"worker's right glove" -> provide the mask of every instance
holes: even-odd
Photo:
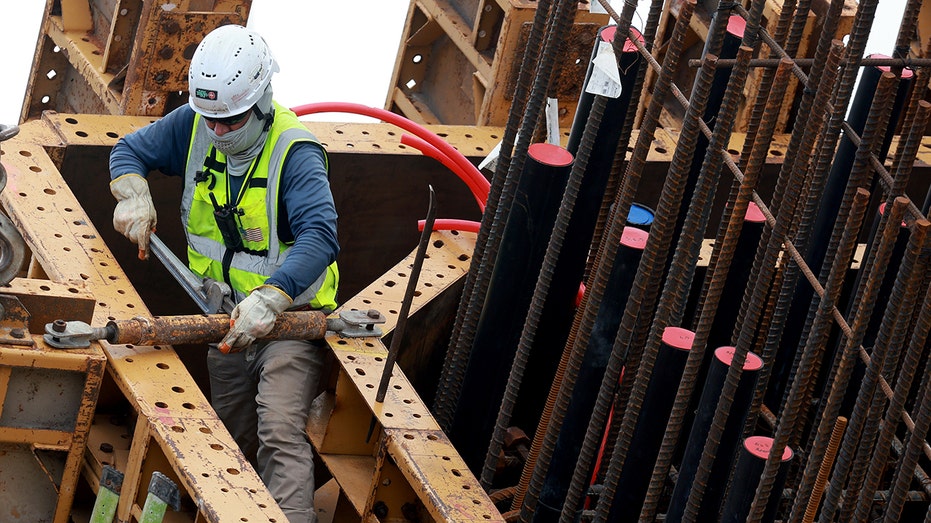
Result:
[[[218,346],[219,350],[224,353],[241,351],[251,345],[255,339],[263,337],[271,331],[276,321],[278,315],[290,306],[292,302],[291,297],[282,290],[271,285],[261,285],[255,289],[232,310],[230,317],[231,329]]]
[[[116,230],[138,245],[140,259],[147,259],[149,254],[149,237],[155,229],[157,221],[156,214],[147,181],[140,174],[125,174],[111,181],[110,186],[111,192],[118,201],[113,216],[113,225]]]

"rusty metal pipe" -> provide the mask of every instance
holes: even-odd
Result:
[[[840,493],[854,460],[857,446],[871,444],[870,440],[861,441],[861,433],[867,415],[865,411],[870,410],[868,405],[872,402],[872,396],[882,372],[885,358],[885,352],[888,347],[888,343],[877,343],[870,361],[864,383],[860,389],[851,422],[851,426],[844,439],[844,444],[825,501],[825,513],[832,514],[836,506],[828,504],[828,500],[838,503],[840,499]],[[911,165],[908,161],[914,153],[915,147],[914,143],[916,134],[920,134],[919,127],[923,130],[928,118],[928,113],[931,105],[925,103],[914,122],[914,126],[904,147],[896,155],[897,165],[895,182],[890,190],[895,191],[904,191],[904,180],[907,180]],[[909,263],[903,262],[903,269],[908,270],[910,265],[918,255],[917,251],[924,242],[925,229],[917,229],[913,236],[913,241],[909,248],[909,255],[906,259]],[[883,232],[898,235],[898,221],[893,222],[894,216],[888,218]],[[850,521],[850,504],[845,503],[845,510],[841,513],[843,521]],[[911,274],[915,281],[909,286],[913,287],[920,284],[920,274]],[[859,469],[852,479],[856,485],[862,476]],[[907,309],[908,305],[902,299],[894,301]],[[887,310],[887,315],[894,318],[896,310]],[[882,220],[887,220],[884,212]],[[884,320],[883,325],[887,324],[889,320]]]
[[[762,318],[760,308],[770,290],[770,285],[776,272],[776,259],[784,243],[789,250],[789,244],[785,241],[796,227],[796,212],[803,203],[803,188],[808,184],[807,179],[811,171],[808,167],[796,168],[794,164],[799,158],[791,165],[783,165],[777,183],[776,194],[783,195],[778,200],[774,198],[773,207],[778,209],[774,226],[766,245],[761,244],[759,253],[755,262],[756,284],[744,294],[744,300],[749,306],[737,339],[738,354],[746,352],[756,333],[757,325]],[[808,159],[814,147],[816,139],[822,128],[830,94],[836,79],[836,65],[839,60],[842,44],[833,41],[816,93],[809,100],[811,109],[808,123],[804,127],[798,126],[793,134],[794,156],[801,155]],[[794,287],[798,272],[805,272],[804,262],[793,255],[787,265],[783,264],[778,271],[783,274],[774,311],[770,319],[763,352],[766,357],[778,340],[775,335],[782,331],[788,299]],[[764,491],[762,502],[754,502],[754,510],[761,510],[772,481],[778,455],[788,443],[789,436],[794,428],[794,419],[790,416],[790,423],[779,425],[784,429],[790,429],[782,437],[777,433],[775,447],[760,486]],[[793,410],[798,405],[790,405],[787,410]],[[764,214],[771,211],[760,207]],[[792,417],[798,413],[793,411]]]
[[[748,160],[747,172],[740,182],[739,189],[725,212],[722,222],[727,224],[716,245],[717,256],[713,257],[714,263],[710,271],[712,276],[699,318],[695,345],[689,359],[677,396],[661,451],[654,470],[651,485],[645,505],[651,511],[658,498],[661,482],[657,481],[659,474],[669,468],[683,419],[696,383],[696,377],[704,357],[697,349],[706,346],[717,307],[721,297],[727,273],[730,267],[736,245],[735,237],[739,236],[751,194],[755,188],[768,150],[767,142],[774,132],[775,115],[780,110],[790,64],[786,61],[775,77],[779,80],[771,95],[765,112],[760,137]]]
[[[930,223],[922,218],[912,229],[907,250],[900,264],[888,303],[896,306],[886,306],[867,370],[861,384],[852,418],[856,421],[853,435],[860,436],[850,443],[856,445],[856,455],[850,463],[837,463],[836,473],[843,473],[847,478],[847,491],[861,491],[864,478],[877,435],[886,399],[878,390],[879,380],[885,375],[890,381],[903,352],[899,348],[905,345],[906,330],[910,327],[914,307],[925,275],[926,261],[919,258],[925,242]],[[854,519],[855,499],[847,496],[842,505],[841,517],[843,521],[865,521],[868,514],[861,512],[861,517]]]
[[[858,12],[854,30],[850,38],[850,45],[847,56],[853,60],[860,60],[866,40],[876,9],[876,1],[862,1]],[[838,89],[838,93],[835,101],[838,106],[845,106],[849,98],[855,70],[848,69],[844,72],[843,79]],[[771,487],[771,477],[774,472],[774,460],[770,459],[767,466],[768,470],[767,476],[760,486],[759,498],[766,498]],[[755,502],[754,513],[757,517],[760,513],[764,500],[759,499]],[[784,435],[777,433],[777,439],[782,438],[776,445],[780,448],[785,444],[788,434]],[[833,122],[829,129],[829,133],[833,133]],[[828,139],[834,139],[834,136],[829,136]],[[793,259],[796,254],[792,253]]]
[[[857,507],[857,519],[873,505],[865,494],[876,491],[886,465],[886,458],[891,447],[894,447],[895,430],[920,363],[921,357],[931,329],[931,286],[925,292],[924,302],[916,320],[916,326],[907,350],[901,373],[895,387],[895,393],[886,412],[879,438],[870,461],[870,464]],[[925,473],[920,468],[916,468],[916,476]],[[919,477],[919,482],[926,487],[928,482]]]
[[[898,521],[908,492],[908,488],[913,478],[913,473],[917,466],[922,447],[926,444],[925,440],[931,423],[931,387],[924,387],[916,420],[915,427],[910,433],[904,454],[896,474],[894,482],[890,490],[892,494],[884,516],[884,523],[893,523]],[[931,374],[931,358],[929,358],[923,373],[926,378]],[[931,516],[930,508],[925,520],[926,522]]]
[[[806,86],[808,91],[813,93],[815,88],[809,78],[819,78],[824,68],[824,62],[832,45],[831,39],[835,32],[827,29],[836,25],[843,7],[843,0],[833,0],[829,8],[825,29],[821,34],[812,66],[811,76],[806,76],[794,62],[792,71],[799,80],[800,84]],[[762,37],[772,50],[772,57],[789,58],[794,54],[802,37],[810,7],[810,1],[805,0],[799,6],[792,21],[792,25],[786,50],[776,45],[778,41],[762,30]],[[782,167],[791,169],[797,157],[796,150],[805,130],[803,126],[797,125],[794,129],[787,153],[790,165]],[[798,114],[803,115],[811,114],[812,95],[806,92],[802,99]],[[772,203],[772,211],[774,215],[778,214],[782,199],[782,192],[777,190]],[[772,367],[768,364],[760,381],[761,390],[767,388]],[[760,253],[757,258],[758,261],[763,252],[762,246],[767,245],[770,239],[769,230],[764,230]],[[742,324],[747,306],[742,305],[737,324]],[[750,280],[756,279],[760,269],[756,262]],[[737,5],[736,11],[745,17],[748,13],[741,6]],[[763,349],[763,357],[767,358],[768,349]],[[750,296],[746,295],[744,299],[745,305]],[[745,153],[749,146],[745,143]],[[756,106],[760,105],[759,98]]]
[[[920,362],[920,358],[931,329],[931,293],[926,290],[924,300],[916,321],[916,327],[904,356],[905,357],[893,396],[887,409],[876,444],[871,448],[872,454],[864,483],[862,487],[854,516],[856,521],[864,521],[872,505],[871,494],[878,489],[881,476],[894,432]],[[915,224],[926,234],[928,228],[931,224],[926,219]],[[927,267],[927,259],[914,272],[922,275]],[[903,307],[902,311],[909,315],[908,310]]]
[[[230,315],[216,314],[218,315],[195,315],[143,317],[139,316],[126,320],[116,320],[106,323],[107,341],[112,344],[129,344],[143,346],[185,344],[201,344],[219,342],[230,330]],[[317,340],[325,338],[327,328],[327,318],[321,311],[300,311],[280,313],[273,328],[263,339]]]
[[[694,196],[689,206],[678,248],[674,256],[654,324],[679,324],[682,320],[682,312],[698,259],[699,243],[704,236],[709,219],[710,204],[722,170],[722,156],[716,153],[726,146],[731,127],[723,122],[732,122],[737,109],[737,99],[748,72],[747,67],[739,67],[734,69],[724,96],[724,100],[717,116],[718,123],[707,148],[713,153],[706,156],[702,164]],[[649,491],[640,517],[652,518],[657,506],[662,481],[661,477],[666,475],[673,450],[681,429],[681,421],[684,410],[675,414],[677,420],[665,432],[662,454],[654,467]],[[690,356],[694,361],[703,362],[707,348],[707,336],[693,348],[695,354]],[[752,48],[741,46],[738,56],[745,61],[752,55]],[[693,486],[702,489],[702,475],[709,471],[698,471]],[[746,353],[735,355],[734,365],[742,367],[746,357]],[[754,7],[754,12],[759,13],[763,6],[757,3]],[[688,383],[687,388],[690,397],[693,384]]]
[[[923,99],[924,95],[921,89],[913,89],[911,93],[910,98],[905,115],[903,119],[903,128],[910,128],[912,119],[914,118],[914,114],[918,106],[918,101]],[[931,76],[931,64],[918,66],[915,72],[914,85],[927,85],[928,77]],[[922,51],[922,56],[931,56],[931,39],[928,39]]]
[[[805,15],[810,7],[811,0],[803,0],[798,6],[796,0],[787,0],[784,4],[777,21],[773,37],[776,42],[784,44],[789,37],[789,47],[797,47],[805,25]],[[761,127],[762,118],[772,89],[775,85],[774,81],[775,69],[765,69],[760,76],[760,87],[751,112],[746,136],[743,149],[740,156],[746,165],[746,160],[749,156],[758,131]],[[778,60],[783,59],[772,49],[769,56]]]
[[[534,105],[528,105],[527,98],[532,89],[531,85],[537,86],[534,77],[534,64],[538,62],[549,11],[553,0],[541,0],[538,5],[523,57],[514,96],[514,102],[509,113],[500,150],[500,155],[491,184],[469,271],[466,275],[464,287],[455,319],[449,346],[443,367],[435,403],[435,411],[438,422],[446,429],[452,421],[464,378],[481,306],[490,277],[490,266],[494,259],[501,234],[502,213],[506,213],[513,198],[516,182],[513,178],[518,170],[512,169],[512,159],[521,164],[529,146],[529,133],[522,132],[523,140],[518,140],[518,129],[526,129],[527,125],[521,126],[525,119],[525,111],[537,113],[542,109],[538,99]]]
[[[697,81],[696,94],[698,102],[688,109],[693,118],[688,118],[661,195],[650,237],[624,315],[615,345],[615,353],[622,347],[628,347],[626,372],[632,379],[625,379],[616,402],[625,409],[618,440],[611,455],[605,478],[605,490],[597,506],[596,521],[608,517],[609,506],[617,487],[622,465],[631,443],[638,413],[644,400],[644,390],[653,368],[662,330],[669,323],[650,321],[657,306],[659,287],[655,282],[661,277],[672,241],[671,233],[674,226],[695,142],[700,128],[694,124],[702,122],[696,117],[702,113],[712,72],[703,70],[704,85]],[[669,65],[665,63],[660,77],[667,73]],[[652,115],[648,111],[647,122],[652,121]],[[577,485],[579,469],[573,481]]]

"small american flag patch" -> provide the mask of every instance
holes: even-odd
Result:
[[[243,235],[245,240],[252,242],[262,242],[264,238],[262,232],[260,228],[248,228],[243,230]]]

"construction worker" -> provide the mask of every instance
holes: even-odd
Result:
[[[156,226],[156,214],[145,175],[153,170],[183,178],[181,213],[187,241],[189,266],[196,274],[229,283],[238,303],[231,313],[231,330],[218,346],[209,348],[207,358],[213,406],[292,523],[315,521],[312,449],[304,429],[321,372],[323,349],[304,341],[252,342],[270,331],[278,314],[285,310],[309,308],[332,312],[338,283],[336,213],[327,178],[327,158],[323,147],[289,110],[272,101],[271,77],[279,68],[262,36],[241,26],[227,25],[208,33],[194,53],[189,70],[189,103],[153,123],[120,139],[110,155],[111,191],[118,201],[113,218],[114,228],[139,246],[141,257],[148,257],[149,236]]]

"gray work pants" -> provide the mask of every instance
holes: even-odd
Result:
[[[314,487],[312,448],[305,431],[308,414],[320,378],[323,358],[320,348],[307,341],[257,342],[243,352],[224,354],[212,346],[209,350],[207,360],[212,392],[212,405],[279,505],[292,523],[313,523],[316,519],[313,503]]]

